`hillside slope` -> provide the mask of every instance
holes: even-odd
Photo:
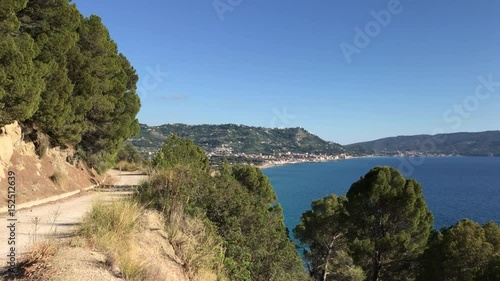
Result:
[[[42,156],[37,155],[37,150],[40,154],[40,146],[37,148],[33,142],[25,140],[26,136],[17,122],[0,127],[0,182],[3,187],[0,193],[0,208],[7,206],[7,179],[9,171],[15,173],[16,195],[16,204],[20,204],[53,196],[77,190],[91,186],[102,178],[93,170],[88,168],[86,164],[82,161],[77,159],[75,150],[70,148],[63,149],[58,147],[54,148],[45,148]]]
[[[160,148],[167,136],[174,133],[180,137],[192,139],[195,144],[199,146],[209,154],[215,154],[222,155],[230,153],[262,154],[287,153],[285,152],[298,153],[333,154],[345,153],[345,148],[336,143],[326,141],[302,128],[275,128],[271,129],[267,128],[231,124],[215,125],[196,125],[174,124],[167,124],[159,126],[148,126],[144,124],[140,124],[140,135],[131,139],[131,142],[143,152],[153,152]]]
[[[430,154],[463,155],[464,156],[500,156],[500,131],[484,131],[486,132],[468,133],[458,133],[430,135],[400,136],[380,139],[366,142],[351,144],[345,147],[358,154],[393,154],[401,152],[416,152]]]

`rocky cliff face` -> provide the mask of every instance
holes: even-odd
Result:
[[[19,204],[48,197],[91,186],[94,181],[98,180],[97,174],[88,168],[83,162],[76,160],[74,156],[75,152],[70,148],[62,149],[58,147],[46,149],[44,155],[41,157],[37,155],[35,146],[32,142],[24,140],[24,135],[23,130],[17,122],[13,123],[0,128],[0,192],[2,199],[0,202],[0,207],[6,206],[7,200],[7,179],[8,171],[14,171],[16,179],[16,204]]]
[[[22,139],[22,135],[21,128],[17,122],[12,123],[14,124],[10,124],[0,128],[0,179],[4,179],[6,176],[6,171],[8,167],[9,167],[11,163],[11,159],[13,155],[15,146],[20,146]]]

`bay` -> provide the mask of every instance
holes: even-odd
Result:
[[[491,220],[500,223],[500,157],[438,157],[418,158],[377,157],[373,158],[357,158],[331,162],[294,164],[267,168],[263,170],[264,174],[269,177],[284,211],[285,224],[291,231],[299,221],[302,213],[310,208],[311,201],[333,193],[339,195],[344,195],[353,183],[375,166],[389,166],[399,169],[406,177],[414,178],[422,185],[427,204],[434,215],[434,224],[437,229],[451,225],[464,218],[469,218],[482,224]]]

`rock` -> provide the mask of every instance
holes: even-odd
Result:
[[[5,178],[5,173],[10,164],[11,158],[14,152],[14,146],[20,144],[22,139],[22,135],[21,128],[16,120],[14,123],[5,126],[0,128],[0,178]]]
[[[1,128],[0,129],[0,161],[2,161],[6,163],[10,162],[10,160],[13,154],[13,150],[14,144],[10,135],[14,132],[13,131],[11,125],[7,125]]]

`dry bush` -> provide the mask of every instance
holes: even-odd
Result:
[[[135,171],[141,168],[140,167],[138,164],[122,160],[123,161],[119,161],[115,166],[115,169],[117,169],[121,171]]]
[[[60,171],[56,171],[49,177],[51,181],[59,187],[61,188],[65,188],[66,186],[67,180],[67,176],[63,173]]]
[[[190,279],[197,280],[201,272],[214,271],[219,275],[221,280],[225,280],[224,267],[224,257],[225,251],[221,239],[216,233],[212,226],[205,220],[199,217],[190,217],[176,213],[171,215],[170,221],[166,224],[166,230],[169,235],[169,239],[177,255],[183,262]]]
[[[8,273],[4,273],[0,276],[4,276],[10,278],[15,277],[16,280],[47,280],[51,273],[51,261],[58,251],[60,244],[58,240],[51,238],[39,241],[38,232],[40,225],[40,218],[36,216],[32,218],[32,231],[29,232],[30,240],[34,243],[26,254],[22,255],[20,260],[16,265],[16,272],[15,276],[8,276]],[[50,228],[48,234],[54,236],[57,234],[56,221],[60,213],[60,209],[58,208],[51,213],[52,218],[50,222]]]
[[[0,276],[5,277],[5,280],[31,280],[35,281],[40,280],[47,280],[51,273],[51,268],[52,266],[51,261],[58,251],[58,246],[55,240],[45,240],[47,241],[37,242],[33,244],[28,252],[21,256],[20,261],[16,265],[16,273],[13,275],[3,271]]]
[[[34,142],[36,154],[41,158],[45,155],[47,151],[50,147],[50,140],[49,136],[43,133],[39,132],[37,132],[36,135],[36,139]]]
[[[55,241],[42,241],[44,242],[39,242],[33,245],[30,251],[28,252],[19,265],[18,272],[22,272],[22,276],[30,280],[44,280],[44,276],[47,274],[49,269],[51,265],[50,261],[57,252],[57,247]]]

